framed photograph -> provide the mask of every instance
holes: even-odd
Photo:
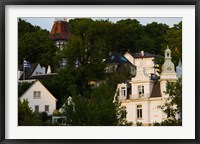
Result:
[[[198,88],[199,82],[199,65],[200,5],[199,0],[170,0],[166,1],[152,0],[98,1],[85,0],[81,1],[77,0],[45,1],[7,0],[9,1],[1,1],[0,34],[1,47],[0,52],[1,85],[0,90],[1,94],[0,101],[0,143],[142,143],[183,143],[194,144],[199,143],[199,92]]]

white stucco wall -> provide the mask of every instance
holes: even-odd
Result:
[[[162,105],[162,101],[160,100],[154,100],[150,101],[150,122],[152,123],[157,122],[161,122],[163,118],[163,113],[161,107]]]
[[[131,86],[131,91],[132,93],[130,97],[133,99],[138,98],[139,95],[137,94],[139,93],[138,90],[138,86],[144,86],[144,96],[142,97],[149,97],[152,91],[153,87],[153,83],[151,82],[141,82],[139,83],[132,83]]]
[[[162,102],[161,98],[155,98],[150,100],[148,99],[144,100],[144,99],[139,100],[127,101],[122,102],[122,107],[123,105],[126,109],[126,113],[127,112],[126,118],[128,122],[133,122],[133,123],[135,126],[137,122],[142,122],[144,126],[145,125],[152,124],[155,122],[161,122],[163,120],[163,116],[165,116],[162,111],[160,107],[161,106],[163,102]],[[137,105],[142,105],[142,118],[137,119]]]
[[[145,71],[148,75],[152,73],[156,73],[156,71],[154,67],[154,64],[153,59],[155,58],[142,58],[144,59],[140,58],[136,58],[135,60],[135,64],[137,67],[138,68],[142,67],[141,66],[141,61],[143,64],[142,68],[143,66],[145,69]]]
[[[45,110],[45,105],[49,105],[49,112],[46,113],[49,114],[53,114],[53,112],[56,108],[56,101],[57,101],[55,97],[38,81],[36,81],[20,98],[21,101],[23,101],[23,99],[27,99],[29,103],[29,106],[33,109],[31,110],[35,111],[35,105],[39,105],[39,112],[44,112]],[[39,99],[34,98],[34,91],[41,91],[41,98]]]

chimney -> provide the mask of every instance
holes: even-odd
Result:
[[[47,72],[47,74],[50,74],[51,73],[51,69],[50,65],[48,65]]]
[[[141,54],[141,56],[144,57],[144,51],[142,49]]]

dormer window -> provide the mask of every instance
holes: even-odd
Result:
[[[143,96],[144,94],[144,86],[140,85],[139,87],[138,85],[138,94],[139,96]]]
[[[126,96],[126,88],[125,87],[121,87],[121,96]]]

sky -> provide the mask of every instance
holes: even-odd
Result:
[[[137,19],[141,24],[145,26],[146,25],[150,23],[155,22],[169,25],[169,27],[171,27],[175,24],[178,24],[181,20],[182,22],[182,18],[177,17],[163,18],[147,17],[149,18],[140,18],[136,17],[138,18],[130,18],[133,19]],[[46,18],[40,17],[42,18],[37,17],[33,17],[31,18],[21,18],[23,19],[35,26],[35,25],[39,26],[43,29],[45,29],[49,31],[51,31],[51,29],[55,20],[55,18]],[[110,21],[114,22],[114,23],[120,20],[125,19],[129,19],[127,18],[109,18],[109,20]],[[102,20],[108,19],[108,18],[92,18],[93,20],[97,20],[104,19]],[[68,20],[73,18],[67,18],[67,20]]]

